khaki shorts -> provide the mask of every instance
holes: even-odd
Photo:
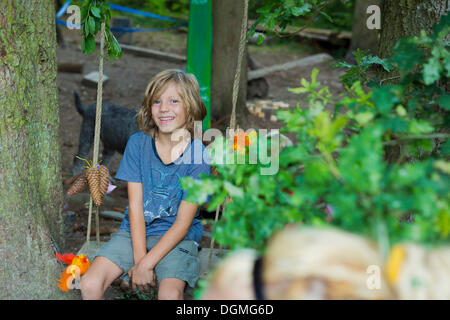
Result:
[[[198,257],[198,244],[192,240],[183,240],[173,249],[158,263],[154,269],[158,285],[164,278],[177,278],[184,281],[192,288],[194,288],[199,276],[200,260]],[[134,261],[131,238],[130,232],[121,229],[112,235],[110,241],[102,247],[94,258],[97,256],[102,256],[108,259],[120,267],[123,271],[121,278],[128,282],[128,271],[134,265]],[[162,236],[148,236],[146,244],[147,250],[149,252]]]

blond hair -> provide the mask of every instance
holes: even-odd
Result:
[[[205,105],[202,100],[200,94],[200,90],[198,82],[195,76],[178,69],[168,69],[157,74],[149,83],[145,91],[145,95],[143,104],[137,115],[137,121],[139,128],[147,134],[151,134],[153,130],[157,130],[157,127],[152,118],[151,107],[156,100],[160,98],[161,94],[166,90],[167,86],[171,83],[176,85],[178,93],[180,96],[186,109],[187,118],[186,121],[186,128],[193,137],[194,133],[194,121],[202,121],[205,117],[207,112]]]

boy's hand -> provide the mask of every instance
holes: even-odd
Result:
[[[156,277],[155,273],[153,269],[146,266],[142,261],[133,266],[128,272],[128,274],[132,282],[132,288],[137,289],[141,291],[149,291],[150,287],[154,287],[156,284]]]

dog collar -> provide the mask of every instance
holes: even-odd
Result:
[[[253,287],[256,299],[257,300],[265,300],[264,296],[263,287],[262,275],[263,263],[263,257],[261,256],[255,260],[253,270]]]

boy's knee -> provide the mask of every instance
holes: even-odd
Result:
[[[103,284],[97,279],[87,276],[82,276],[81,279],[80,287],[83,300],[84,299],[101,299],[103,295]]]
[[[170,290],[159,290],[158,293],[158,300],[183,300],[184,298],[184,292],[178,289],[172,289]]]

